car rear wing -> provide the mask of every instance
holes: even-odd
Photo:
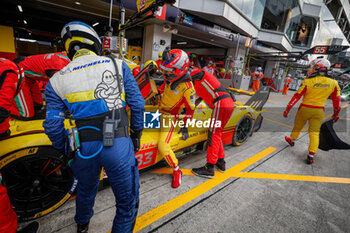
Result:
[[[269,97],[270,93],[270,87],[268,86],[263,86],[243,105],[249,106],[255,110],[257,111],[261,111],[263,108]]]

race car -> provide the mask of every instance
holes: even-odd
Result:
[[[10,199],[20,220],[24,221],[34,219],[50,213],[65,203],[73,194],[77,184],[77,180],[73,176],[66,156],[54,149],[42,126],[43,120],[22,121],[11,119],[10,124],[11,136],[4,138],[0,140],[0,171],[3,177],[3,184],[7,187]],[[263,87],[244,104],[236,102],[235,108],[223,132],[223,144],[242,145],[261,126],[263,119],[261,115],[262,108],[268,99],[270,91],[269,87]],[[155,98],[148,92],[153,89],[141,82],[146,89],[145,96],[150,104],[146,105],[145,122],[145,128],[142,135],[140,151],[135,154],[139,164],[139,169],[147,168],[158,163],[163,158],[158,152],[157,146],[160,128],[156,119],[152,121],[147,117],[159,113],[158,104],[149,98]],[[202,100],[196,108],[193,119],[188,128],[190,136],[187,140],[181,140],[176,144],[170,144],[177,155],[205,148],[208,132],[208,128],[198,126],[197,122],[201,121],[204,125],[209,124],[212,110]],[[71,128],[75,126],[73,120],[65,119],[65,128]],[[180,129],[178,125],[173,137],[183,137],[178,133]],[[231,89],[228,91],[242,93],[240,90]],[[101,171],[101,179],[105,177]]]

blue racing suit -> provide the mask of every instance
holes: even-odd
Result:
[[[116,136],[113,147],[103,147],[102,138],[102,126],[105,116],[116,109],[122,109],[126,116],[125,107],[127,103],[131,110],[131,128],[135,130],[143,130],[143,116],[145,103],[138,86],[127,65],[120,60],[115,59],[121,78],[120,86],[117,85],[116,70],[110,58],[96,55],[89,51],[82,51],[83,55],[76,58],[63,69],[51,78],[46,88],[47,114],[46,119],[43,124],[46,133],[52,142],[53,147],[59,150],[63,150],[65,145],[64,112],[68,108],[76,122],[77,127],[92,123],[92,129],[79,130],[81,144],[80,153],[85,156],[96,154],[93,158],[88,159],[76,155],[71,165],[74,175],[78,179],[75,220],[78,225],[88,223],[93,215],[93,208],[96,194],[98,190],[101,167],[105,169],[115,196],[117,209],[113,224],[112,232],[132,232],[134,222],[136,218],[139,196],[139,174],[132,140],[128,135]],[[128,121],[124,125],[127,133]]]

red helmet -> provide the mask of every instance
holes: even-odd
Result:
[[[18,80],[19,79],[23,77],[24,77],[24,73],[23,68],[21,68],[12,61],[8,59],[4,58],[0,58],[0,62],[8,66],[11,70],[15,71],[18,76]]]
[[[331,66],[330,62],[327,59],[323,58],[317,58],[313,60],[312,60],[309,65],[307,72],[307,75],[310,77],[312,77],[322,73],[325,74],[328,72]]]
[[[183,50],[177,49],[173,49],[169,51],[167,50],[166,49],[163,53],[162,61],[160,65],[160,68],[163,72],[165,76],[168,81],[173,82],[180,78],[181,77],[188,71],[189,67],[189,60],[188,56]]]

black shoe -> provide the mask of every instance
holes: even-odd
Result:
[[[19,233],[37,233],[39,229],[39,225],[40,226],[38,222],[32,222],[20,231],[16,232]]]
[[[308,155],[307,158],[306,163],[310,165],[310,164],[314,163],[314,158]]]
[[[214,164],[209,164],[208,162],[205,166],[198,168],[193,168],[192,171],[195,175],[206,178],[214,178],[215,175],[214,170]]]
[[[77,233],[88,233],[89,221],[88,223],[80,225],[78,223],[77,228]]]
[[[223,159],[218,159],[216,164],[215,164],[217,168],[218,168],[220,172],[225,172],[226,168],[225,164],[226,164],[225,160],[222,158]]]

